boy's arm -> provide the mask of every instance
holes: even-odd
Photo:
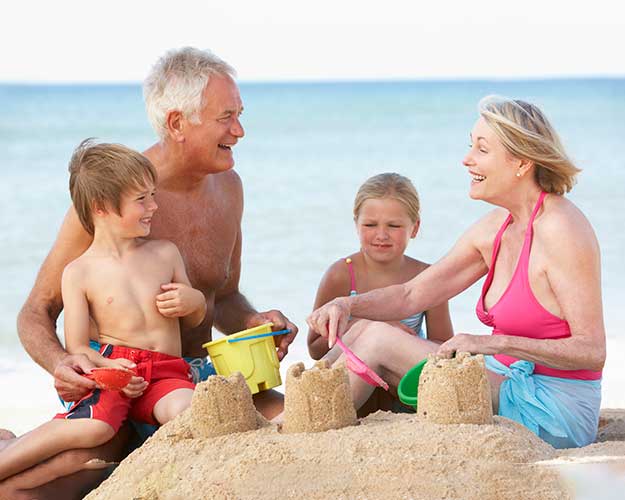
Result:
[[[160,313],[167,317],[180,317],[181,325],[186,329],[193,328],[199,325],[204,318],[207,308],[206,299],[202,292],[192,287],[186,272],[183,259],[178,249],[174,244],[169,242],[167,246],[167,256],[174,266],[173,282],[160,285],[163,292],[156,297],[156,304]]]
[[[95,366],[106,366],[106,359],[97,352],[89,347],[90,335],[89,337],[90,324],[89,307],[85,291],[82,284],[83,273],[80,266],[76,261],[66,267],[62,275],[62,296],[64,307],[64,329],[66,350],[71,354],[84,354]]]
[[[32,359],[54,376],[56,390],[65,401],[77,401],[95,387],[95,383],[79,375],[93,368],[92,363],[84,356],[67,354],[56,335],[56,321],[63,308],[61,293],[61,276],[66,265],[75,259],[87,249],[91,241],[91,237],[82,227],[74,210],[71,206],[65,217],[54,244],[39,271],[34,285],[17,318],[17,329],[21,343]]]

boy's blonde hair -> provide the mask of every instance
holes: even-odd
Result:
[[[504,146],[513,157],[531,160],[534,164],[534,175],[537,182],[544,191],[561,195],[571,190],[576,181],[575,177],[580,171],[568,157],[554,128],[537,106],[520,100],[514,100],[497,96],[487,96],[481,100],[478,106],[480,114],[501,140]]]
[[[120,144],[96,143],[91,139],[86,139],[75,149],[69,164],[70,179],[69,184],[70,192],[73,204],[82,225],[89,234],[94,235],[94,226],[92,212],[95,208],[106,210],[113,210],[120,216],[120,204],[122,195],[130,190],[144,188],[148,182],[156,185],[157,175],[151,162],[143,155]]]
[[[387,198],[396,199],[404,205],[413,224],[420,221],[420,203],[418,194],[413,184],[408,178],[396,173],[383,173],[374,176],[368,179],[360,186],[355,199],[353,212],[355,221],[358,217],[362,206],[365,201],[369,199],[376,199]]]

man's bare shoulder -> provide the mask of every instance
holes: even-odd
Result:
[[[238,173],[233,169],[214,175],[214,187],[222,196],[227,198],[229,202],[234,204],[242,209],[243,205],[243,186],[242,181]]]

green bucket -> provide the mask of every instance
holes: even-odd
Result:
[[[417,408],[417,400],[419,380],[422,371],[427,361],[427,358],[425,358],[410,369],[401,379],[398,386],[398,395],[400,400],[403,404]]]

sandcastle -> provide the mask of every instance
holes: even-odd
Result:
[[[428,361],[424,367],[419,380],[417,413],[420,418],[439,424],[492,424],[493,420],[490,385],[486,373],[484,360],[482,355],[472,356],[468,353],[459,353],[456,358],[448,359],[440,358],[432,354],[428,356]]]
[[[303,363],[294,364],[287,370],[285,399],[284,422],[282,428],[282,433],[318,432],[340,428],[356,424],[357,420],[356,413],[351,397],[348,374],[343,364],[333,367],[329,367],[328,362],[324,360],[316,363],[310,370],[305,370]]]
[[[243,376],[239,371],[228,377],[218,376],[212,376],[196,386],[190,410],[193,423],[192,432],[194,438],[206,438],[257,429],[257,421],[256,412],[251,393]]]

